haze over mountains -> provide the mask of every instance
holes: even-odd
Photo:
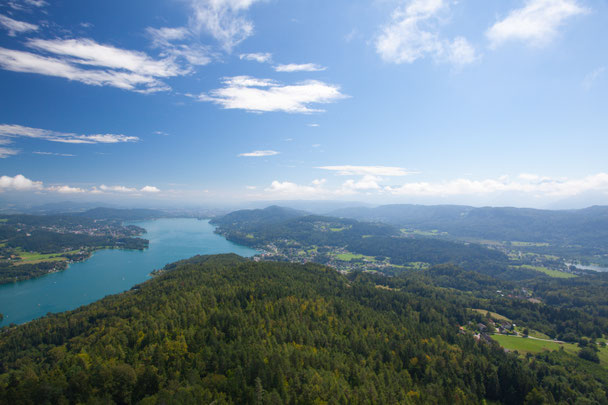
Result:
[[[597,206],[576,210],[545,210],[503,207],[484,207],[480,208],[454,205],[434,206],[410,205],[400,204],[380,206],[373,208],[359,207],[343,209],[330,212],[329,214],[342,217],[354,218],[359,220],[384,222],[402,227],[411,227],[427,230],[438,230],[455,236],[497,240],[507,240],[556,243],[564,245],[576,245],[594,247],[604,246],[608,236],[608,206]]]

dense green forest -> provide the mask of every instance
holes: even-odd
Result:
[[[0,338],[0,402],[14,404],[73,403],[163,404],[182,403],[303,403],[479,403],[484,400],[505,404],[580,403],[608,404],[606,369],[591,361],[557,352],[524,358],[505,352],[496,343],[475,340],[471,334],[459,332],[459,326],[477,320],[466,308],[470,304],[467,294],[427,284],[424,279],[377,276],[360,272],[345,276],[323,266],[249,261],[234,255],[196,257],[167,266],[161,275],[133,289],[70,312],[53,315],[16,327],[3,329]]]

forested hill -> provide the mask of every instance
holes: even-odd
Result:
[[[466,404],[483,402],[511,404],[572,403],[607,403],[605,371],[589,362],[589,369],[574,367],[577,358],[557,352],[526,359],[507,353],[494,343],[474,339],[471,333],[459,333],[459,326],[468,322],[470,314],[458,294],[420,282],[355,273],[347,277],[323,266],[249,261],[233,255],[196,257],[167,267],[165,273],[127,292],[66,313],[58,314],[2,331],[0,338],[0,403],[13,404],[61,403],[222,404],[302,404],[323,403],[434,404],[443,403]]]
[[[426,237],[405,237],[397,227],[381,223],[363,222],[351,219],[313,215],[278,207],[270,207],[263,210],[238,211],[213,220],[218,232],[233,242],[277,253],[272,259],[285,259],[291,261],[312,261],[323,264],[330,264],[341,253],[362,255],[375,258],[376,264],[382,260],[387,266],[406,266],[412,263],[426,263],[432,265],[451,262],[488,274],[505,278],[519,278],[534,277],[534,272],[514,270],[505,254],[497,250],[492,250],[477,244],[467,244],[455,241],[440,240]]]
[[[333,211],[329,215],[367,221],[378,221],[402,227],[410,227],[427,230],[438,230],[460,237],[471,237],[503,241],[520,241],[543,242],[565,245],[580,245],[603,248],[608,244],[608,206],[598,206],[577,210],[545,210],[503,207],[489,207],[477,208],[468,206],[448,205],[431,206],[415,205],[386,205],[373,208],[350,208]]]
[[[267,224],[274,224],[292,219],[309,215],[307,212],[278,206],[269,206],[269,207],[262,209],[241,210],[235,211],[220,217],[214,218],[210,223],[220,226],[237,226],[242,228],[251,229],[257,226]]]

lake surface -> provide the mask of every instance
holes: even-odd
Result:
[[[0,325],[7,325],[11,323],[23,323],[45,315],[49,312],[60,312],[73,309],[100,299],[107,295],[119,293],[128,290],[133,286],[150,278],[150,272],[172,262],[201,254],[235,253],[244,256],[252,256],[259,253],[252,249],[229,242],[223,237],[214,233],[214,228],[208,221],[186,218],[133,222],[131,223],[146,229],[147,233],[142,236],[150,241],[149,248],[143,251],[114,249],[97,251],[86,261],[71,264],[67,270],[12,284],[0,285],[0,313],[4,314],[4,320]]]
[[[585,270],[589,270],[599,272],[608,272],[608,268],[595,265],[584,265],[572,263],[564,263],[569,266],[572,265],[578,269]]]

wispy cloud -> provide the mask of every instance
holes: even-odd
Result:
[[[197,42],[188,28],[184,27],[168,27],[156,28],[148,27],[147,32],[152,39],[153,46],[161,50],[161,56],[170,59],[180,59],[186,62],[186,66],[183,72],[189,72],[193,69],[188,65],[197,66],[203,66],[209,64],[213,59],[213,54],[208,47]]]
[[[291,113],[304,113],[321,112],[322,110],[310,107],[314,104],[322,104],[335,102],[347,97],[340,92],[339,86],[330,85],[320,81],[311,80],[290,85],[284,85],[269,79],[260,79],[248,76],[236,76],[223,79],[225,87],[209,91],[198,96],[198,100],[212,102],[221,106],[226,109],[241,109],[253,112],[264,112],[281,111]]]
[[[412,63],[419,59],[429,56],[439,62],[448,62],[458,66],[463,66],[477,60],[478,56],[473,46],[463,37],[459,36],[451,40],[444,39],[439,34],[437,26],[440,15],[448,10],[448,3],[444,0],[411,0],[393,11],[391,22],[384,26],[381,33],[375,40],[376,50],[385,61],[395,63]]]
[[[274,67],[275,71],[280,72],[311,72],[322,71],[326,70],[326,68],[317,64],[311,63],[307,63],[305,64],[281,64]]]
[[[42,0],[22,0],[27,4],[36,7],[43,7],[49,4],[46,1]]]
[[[572,17],[586,13],[588,10],[579,4],[577,0],[527,0],[524,7],[512,11],[503,19],[495,23],[486,33],[487,38],[489,39],[492,47],[496,47],[508,41],[523,41],[532,45],[541,46],[546,44],[552,40],[558,33],[558,28],[563,25],[566,20]]]
[[[244,60],[250,61],[254,61],[260,63],[267,63],[271,62],[272,58],[272,54],[270,53],[245,53],[239,55],[239,59]]]
[[[96,144],[101,143],[108,144],[128,142],[136,142],[140,138],[133,136],[128,136],[120,134],[101,134],[83,135],[72,133],[67,133],[18,125],[4,124],[0,124],[0,139],[4,139],[9,141],[13,138],[23,137],[39,139],[54,142],[76,144]]]
[[[253,152],[243,153],[242,153],[237,156],[244,157],[264,157],[269,156],[278,155],[280,152],[272,150],[258,150]]]
[[[177,49],[173,55],[167,55],[162,59],[155,59],[142,52],[123,49],[108,45],[100,44],[90,39],[30,39],[25,44],[37,53],[0,48],[0,68],[16,72],[33,73],[64,78],[91,85],[104,86],[111,86],[127,90],[149,93],[171,89],[161,79],[189,74],[191,70],[189,66],[182,66],[176,62],[176,56],[182,56],[192,64],[192,60],[185,54],[179,54]]]
[[[72,154],[62,153],[46,152],[40,151],[34,151],[33,154],[49,156],[53,156],[70,157],[74,157],[77,155]]]
[[[24,11],[22,10],[27,10],[31,7],[35,7],[40,8],[45,6],[49,4],[46,1],[42,0],[15,0],[11,1],[8,1],[8,6],[15,10]]]
[[[25,22],[15,20],[7,16],[0,14],[0,26],[4,27],[8,32],[8,36],[15,36],[20,33],[23,33],[32,31],[36,31],[39,29],[38,25],[33,24]]]
[[[352,175],[357,175],[388,176],[403,176],[415,173],[414,172],[410,172],[405,169],[400,167],[380,166],[366,166],[344,165],[339,166],[326,166],[316,167],[319,169],[327,170],[336,172],[339,175],[345,176]]]
[[[19,150],[14,148],[6,147],[0,147],[0,158],[6,158],[19,154]]]
[[[232,48],[253,34],[254,26],[252,22],[243,15],[254,4],[262,0],[191,0],[191,4],[193,11],[190,21],[190,26],[196,31],[208,33],[218,41],[226,51],[230,52]]]
[[[62,56],[68,57],[70,62],[92,66],[103,67],[135,73],[153,77],[171,77],[186,73],[186,71],[169,58],[156,60],[142,52],[122,49],[110,45],[100,44],[90,39],[57,39],[53,40],[31,39],[25,44],[30,48]]]
[[[587,75],[585,77],[583,81],[582,85],[585,90],[590,90],[599,79],[605,74],[606,68],[602,66],[594,70]]]

